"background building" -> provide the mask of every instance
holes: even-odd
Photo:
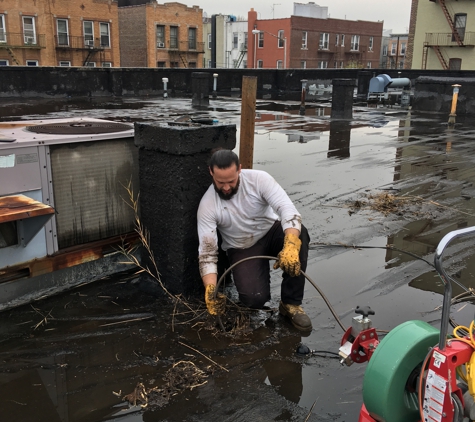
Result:
[[[213,68],[247,68],[247,52],[248,28],[247,21],[243,20],[232,15],[212,15],[212,18],[203,18],[203,38],[205,45],[205,60],[204,67]]]
[[[100,66],[105,67],[120,66],[118,15],[118,5],[116,0],[49,1],[45,0],[2,0],[0,4],[0,65],[55,66]]]
[[[408,53],[407,58],[412,69],[435,69],[470,70],[475,68],[475,57],[474,53],[475,41],[475,3],[470,1],[442,0],[412,0]]]
[[[156,67],[193,68],[202,67],[204,50],[203,35],[202,10],[197,6],[189,7],[183,4],[174,2],[170,3],[159,4],[154,0],[125,0],[119,2],[120,44],[120,52],[122,67]]]
[[[383,26],[383,22],[355,21],[339,19],[308,17],[314,12],[322,16],[327,16],[325,8],[314,8],[314,3],[309,3],[309,7],[305,8],[300,4],[293,12],[302,12],[305,16],[294,15],[289,18],[280,19],[258,20],[256,11],[252,8],[248,13],[248,33],[254,37],[248,41],[248,67],[269,68],[378,68],[380,64],[380,56]]]
[[[391,34],[388,39],[387,44],[387,53],[385,57],[386,61],[382,63],[384,68],[391,69],[401,69],[406,68],[406,57],[408,41],[408,34]]]

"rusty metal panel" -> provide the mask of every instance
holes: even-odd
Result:
[[[16,221],[22,219],[26,219],[39,216],[54,214],[54,209],[47,205],[23,195],[12,195],[10,196],[0,197],[0,223],[4,223],[12,221]]]
[[[110,140],[64,145],[51,145],[50,150],[53,187],[59,250],[69,247],[103,239],[127,233],[134,230],[134,213],[127,203],[129,197],[125,188],[131,180],[135,193],[138,193],[138,153],[132,137],[123,139]]]

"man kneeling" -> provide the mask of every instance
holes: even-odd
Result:
[[[312,331],[312,322],[301,307],[304,291],[305,279],[301,272],[306,270],[308,252],[309,236],[307,230],[301,223],[301,217],[291,200],[279,184],[265,171],[242,169],[237,155],[233,151],[223,149],[215,152],[210,159],[209,168],[212,179],[212,184],[203,196],[198,209],[199,258],[200,272],[205,288],[205,299],[209,314],[218,315],[224,313],[225,297],[221,293],[216,294],[218,247],[218,230],[222,237],[222,248],[227,254],[231,265],[245,258],[256,256],[278,256],[273,268],[283,269],[279,312],[290,319],[294,327],[302,331]],[[260,310],[270,298],[270,275],[269,261],[265,259],[250,259],[239,264],[233,268],[233,279],[243,305]]]

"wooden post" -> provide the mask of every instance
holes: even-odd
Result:
[[[257,77],[249,76],[243,76],[242,83],[242,98],[241,115],[240,138],[240,150],[239,155],[242,168],[252,169],[253,165],[254,138],[255,122],[256,97],[257,89]]]

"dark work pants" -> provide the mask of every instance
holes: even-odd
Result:
[[[240,300],[244,305],[253,308],[262,308],[267,301],[270,300],[270,265],[276,261],[265,259],[253,259],[243,262],[234,267],[232,271],[235,285],[239,294]],[[277,257],[278,253],[282,250],[284,241],[284,233],[280,221],[276,221],[266,235],[250,248],[244,249],[228,249],[227,254],[231,265],[245,258],[260,255]],[[292,277],[284,271],[282,275],[281,296],[282,301],[287,304],[300,305],[302,302],[304,292],[305,278],[302,274],[296,277]],[[302,225],[300,236],[302,243],[299,256],[302,271],[306,272],[308,253],[308,247],[310,240],[307,229]]]

